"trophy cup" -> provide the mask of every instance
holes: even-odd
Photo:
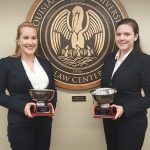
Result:
[[[116,113],[116,109],[111,107],[110,106],[110,105],[113,101],[114,94],[117,92],[115,89],[111,88],[99,88],[95,90],[93,90],[90,92],[92,95],[94,99],[97,103],[97,105],[94,104],[94,116],[92,117],[97,118],[111,118],[113,119]]]
[[[36,104],[36,106],[31,107],[31,114],[34,116],[53,116],[54,114],[53,110],[54,110],[52,103],[51,105],[47,104],[53,99],[55,92],[55,90],[51,89],[44,89],[40,90],[34,89],[30,89],[29,92],[32,99]]]

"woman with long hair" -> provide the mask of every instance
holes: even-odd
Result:
[[[12,150],[49,150],[50,144],[51,134],[52,118],[51,116],[47,117],[43,116],[34,117],[31,112],[31,107],[34,107],[36,105],[31,101],[32,99],[29,93],[29,89],[55,89],[54,79],[51,65],[49,61],[44,58],[40,57],[35,54],[38,47],[38,43],[37,30],[35,26],[30,22],[24,22],[19,25],[17,30],[16,47],[15,54],[1,59],[0,62],[0,105],[1,105],[8,109],[8,137]],[[55,109],[57,97],[56,99],[56,92],[55,95],[51,102]],[[7,94],[5,93],[7,89]]]
[[[116,114],[113,120],[109,119],[103,119],[105,135],[106,139],[107,146],[107,150],[141,150],[144,140],[147,127],[147,115],[146,117],[147,110],[150,106],[150,56],[144,53],[141,49],[139,35],[139,27],[136,21],[130,18],[126,18],[121,20],[118,24],[116,28],[115,41],[117,49],[113,52],[105,59],[104,63],[104,67],[102,72],[101,87],[110,87],[116,89],[118,93],[115,93],[114,100],[113,104],[110,106],[116,109]],[[143,89],[144,95],[140,94]]]

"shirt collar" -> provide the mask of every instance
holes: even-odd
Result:
[[[129,51],[123,56],[122,60],[126,60],[125,59],[133,49],[132,47],[130,50],[131,51]],[[120,54],[120,48],[116,54],[115,59],[117,59],[118,61]]]

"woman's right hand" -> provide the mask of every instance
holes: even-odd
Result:
[[[116,109],[117,112],[116,113],[114,119],[115,120],[119,118],[123,115],[124,111],[123,107],[122,106],[113,104],[112,106],[111,104],[111,107]]]
[[[30,118],[33,118],[35,116],[32,116],[31,111],[31,107],[35,106],[36,104],[32,102],[30,102],[26,104],[24,110],[25,115]]]

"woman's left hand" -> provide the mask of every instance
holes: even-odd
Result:
[[[53,103],[48,103],[48,104],[51,108],[51,113],[54,114],[54,108],[52,104]]]
[[[124,111],[122,106],[113,104],[112,106],[111,104],[111,107],[116,109],[116,113],[114,119],[115,120],[121,117]]]

